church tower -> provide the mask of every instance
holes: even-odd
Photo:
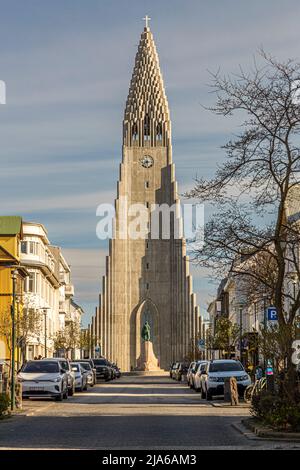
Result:
[[[120,366],[123,371],[128,371],[136,368],[141,352],[142,339],[141,334],[143,326],[147,320],[150,326],[154,353],[161,368],[167,368],[172,361],[184,359],[189,350],[191,340],[197,333],[199,312],[193,292],[185,241],[181,233],[180,205],[175,178],[175,169],[172,160],[171,126],[170,115],[157,53],[153,37],[146,19],[146,25],[140,39],[125,109],[123,124],[123,144],[117,195],[115,206],[114,235],[109,244],[109,255],[106,260],[106,273],[103,279],[100,301],[96,322],[103,355]],[[139,203],[149,215],[145,237],[139,239],[124,235],[124,220],[127,228],[133,217],[125,211]],[[170,217],[168,224],[170,236],[163,236],[161,225],[156,239],[151,238],[151,219],[150,215],[153,204],[173,206],[177,209]],[[163,221],[160,214],[159,225]]]

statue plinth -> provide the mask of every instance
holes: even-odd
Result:
[[[157,358],[156,357],[153,350],[153,345],[151,341],[142,341],[141,348],[141,354],[137,361],[137,370],[146,371],[156,371],[160,370],[160,369]]]

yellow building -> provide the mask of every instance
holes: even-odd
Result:
[[[11,357],[10,348],[11,350],[11,308],[13,300],[13,274],[16,278],[15,282],[16,306],[15,314],[17,319],[22,310],[23,284],[23,280],[27,273],[20,265],[20,244],[23,235],[22,224],[22,218],[18,216],[0,216],[0,359],[9,361]]]

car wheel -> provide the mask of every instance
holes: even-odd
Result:
[[[211,401],[213,399],[213,395],[212,395],[211,391],[207,390],[206,395],[206,397],[207,401]]]
[[[62,393],[56,397],[55,396],[55,400],[60,402],[63,401],[64,395],[63,397],[63,393]]]

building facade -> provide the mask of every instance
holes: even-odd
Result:
[[[52,246],[49,241],[46,229],[42,224],[37,223],[23,222],[23,235],[21,243],[21,263],[26,268],[28,275],[24,282],[23,310],[23,317],[27,319],[28,326],[26,331],[25,346],[25,359],[32,359],[36,357],[52,357],[56,352],[55,338],[59,332],[62,336],[66,329],[66,325],[71,319],[75,318],[73,305],[74,287],[71,283],[71,273],[70,268],[62,253],[60,247]],[[80,328],[82,310],[78,306],[79,317],[76,313],[76,321]],[[59,353],[65,355],[66,351],[61,349]]]
[[[23,282],[27,274],[26,270],[21,266],[20,259],[20,245],[23,235],[23,222],[21,217],[17,216],[1,216],[0,219],[0,360],[11,361],[11,355],[12,322],[11,311],[13,303],[13,293],[15,293],[15,312],[16,324],[22,312],[23,308]],[[15,352],[16,359],[18,350]]]
[[[115,203],[114,237],[110,242],[106,266],[106,273],[103,279],[99,308],[90,328],[101,341],[102,354],[118,364],[124,370],[136,369],[141,352],[141,331],[146,320],[150,325],[154,352],[161,368],[167,368],[172,361],[184,359],[188,353],[191,340],[196,337],[199,324],[199,312],[193,291],[185,240],[182,234],[182,224],[174,165],[172,158],[171,124],[169,110],[155,45],[150,28],[146,26],[141,36],[137,53],[123,120],[123,151],[117,195]],[[163,205],[176,208],[168,221],[169,236],[164,237],[161,219],[159,219],[159,232],[156,239],[151,238],[151,211],[154,205]],[[125,209],[135,205],[142,205],[147,214],[147,222],[144,228],[145,237],[133,238],[128,232],[131,219]]]

